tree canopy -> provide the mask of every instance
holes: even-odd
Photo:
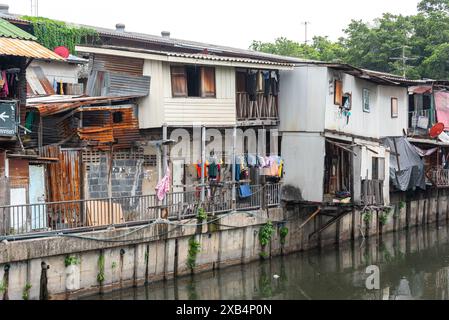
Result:
[[[385,13],[370,23],[359,20],[351,20],[344,31],[345,36],[334,42],[324,36],[314,37],[310,44],[300,43],[281,37],[272,42],[253,41],[249,49],[264,52],[315,60],[347,63],[359,67],[406,76],[413,79],[428,78],[440,80],[449,79],[449,0],[422,0],[418,5],[418,14],[408,16]]]

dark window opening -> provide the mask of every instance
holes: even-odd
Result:
[[[195,66],[186,66],[187,87],[188,95],[190,97],[200,97],[200,68]]]
[[[114,112],[113,115],[113,123],[122,123],[123,121],[123,112]]]
[[[186,66],[171,66],[171,73],[172,93],[173,97],[191,97],[214,98],[216,97],[215,68],[211,67],[203,67],[191,65]]]

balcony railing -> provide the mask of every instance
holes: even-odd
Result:
[[[449,170],[445,169],[437,169],[433,168],[435,169],[430,169],[427,174],[427,176],[433,185],[437,187],[449,187]]]
[[[160,217],[171,220],[179,220],[196,218],[202,193],[199,191],[173,192],[167,194],[164,202],[159,202],[155,194],[150,195],[127,197],[81,200],[46,203],[15,205],[0,206],[0,236],[18,236],[66,231],[73,232],[82,232],[106,229],[111,226],[118,227],[125,227],[147,223],[155,220]],[[268,184],[264,186],[258,185],[250,186],[251,193],[244,198],[237,197],[235,207],[232,198],[232,188],[228,186],[221,188],[215,192],[213,197],[208,197],[202,205],[208,214],[222,214],[233,211],[256,210],[261,209],[264,205],[268,207],[279,206],[281,184]]]
[[[237,112],[237,117],[238,121],[271,121],[275,122],[278,121],[279,115],[278,104],[278,98],[272,95],[266,96],[262,93],[257,93],[255,101],[251,101],[249,93],[241,92],[237,94],[236,100]]]
[[[409,129],[410,133],[415,134],[423,134],[427,133],[427,130],[432,127],[432,126],[435,122],[434,117],[434,112],[431,110],[422,110],[420,111],[414,111],[409,113]]]

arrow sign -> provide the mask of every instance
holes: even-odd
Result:
[[[4,136],[9,137],[15,136],[17,132],[16,111],[17,107],[17,103],[14,101],[0,101],[0,136]]]
[[[7,118],[8,119],[11,117],[8,115],[6,115],[6,112],[2,112],[4,113],[0,114],[0,117],[5,123]]]

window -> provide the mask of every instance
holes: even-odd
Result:
[[[334,104],[337,105],[342,106],[343,104],[343,85],[341,80],[335,80],[334,83]]]
[[[370,91],[367,89],[363,89],[362,104],[363,102],[363,111],[369,113],[370,111]]]
[[[172,93],[173,97],[191,97],[216,98],[215,69],[212,67],[202,67],[191,65],[186,66],[171,66],[171,73]]]
[[[115,112],[112,114],[113,118],[113,123],[122,123],[123,121],[123,112],[117,111],[119,112]]]
[[[352,108],[352,95],[349,93],[345,93],[342,98],[342,107],[346,110],[351,110]]]
[[[391,98],[391,117],[394,118],[398,118],[398,99],[396,98]]]
[[[385,179],[385,160],[384,158],[374,157],[372,159],[372,180],[377,180],[384,181]]]

